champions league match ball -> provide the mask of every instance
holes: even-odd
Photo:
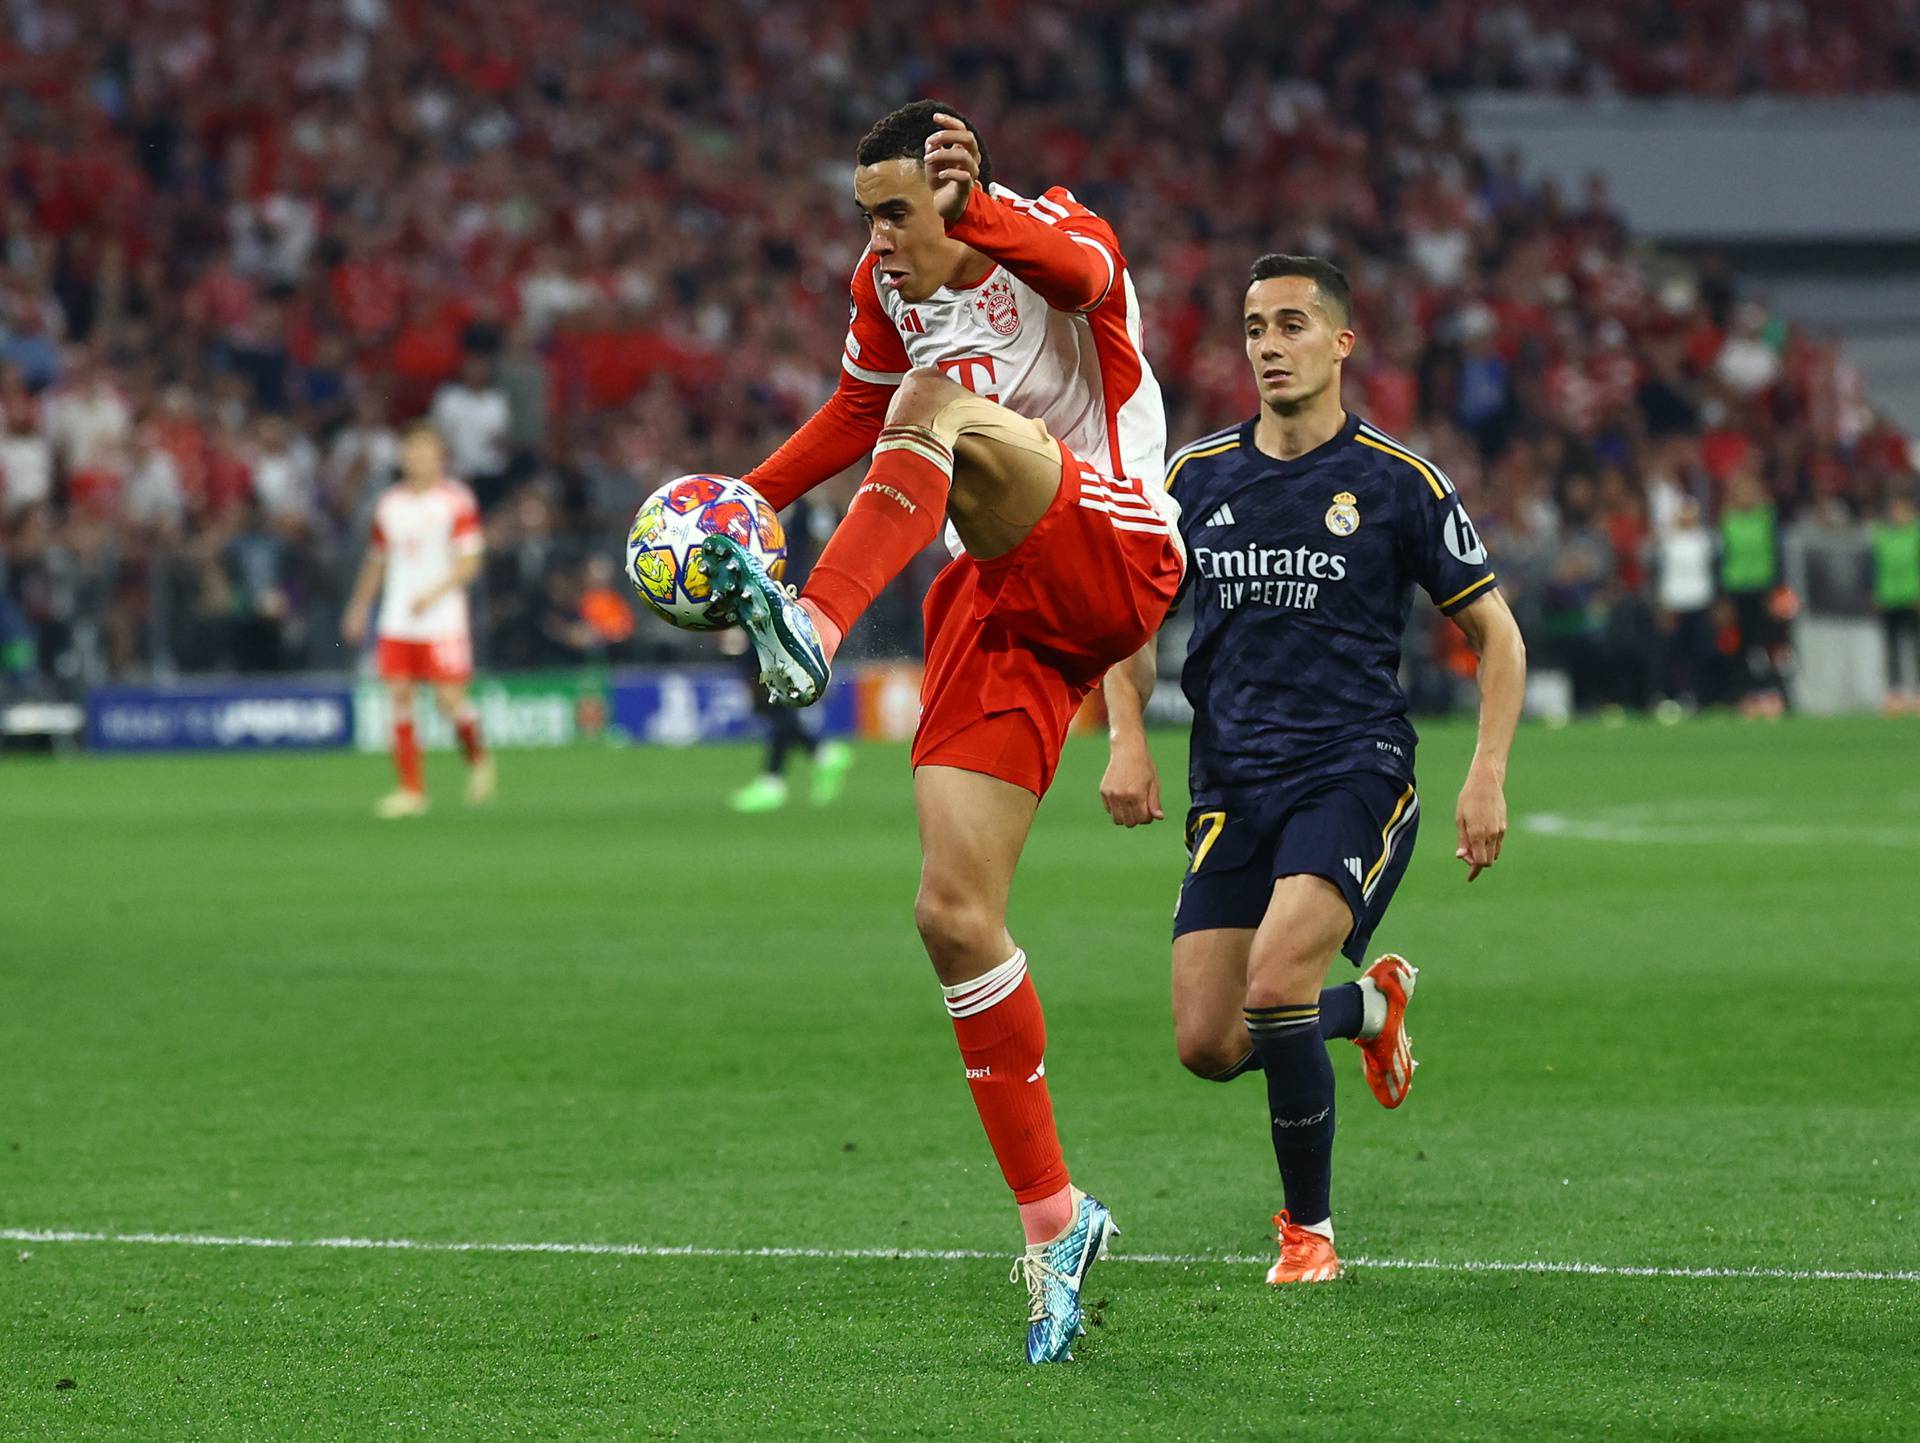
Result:
[[[636,593],[653,612],[675,626],[690,630],[720,630],[734,623],[731,614],[710,614],[710,583],[700,546],[709,535],[725,535],[756,553],[775,581],[784,577],[787,547],[783,528],[773,507],[745,482],[728,476],[696,474],[679,477],[657,490],[638,510],[627,540],[626,576]]]

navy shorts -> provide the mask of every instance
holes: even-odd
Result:
[[[1358,966],[1405,870],[1417,835],[1419,805],[1414,786],[1383,774],[1355,772],[1279,784],[1191,808],[1187,824],[1189,860],[1176,911],[1173,936],[1202,930],[1257,928],[1265,915],[1276,878],[1297,874],[1320,876],[1339,888],[1353,916],[1353,928],[1341,950]]]

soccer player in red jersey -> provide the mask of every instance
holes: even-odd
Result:
[[[870,238],[852,279],[851,321],[837,390],[823,408],[748,478],[777,509],[871,452],[869,475],[796,599],[773,583],[750,554],[722,538],[706,543],[716,596],[735,608],[777,698],[804,706],[822,694],[834,650],[880,590],[945,527],[953,557],[925,598],[926,670],[911,761],[923,859],[915,921],[944,991],[977,1110],[1019,1210],[1028,1246],[1016,1270],[1029,1287],[1029,1361],[1063,1361],[1080,1329],[1079,1286],[1112,1227],[1106,1208],[1071,1185],[1046,1084],[1044,1019],[1024,954],[1007,931],[1005,912],[1016,865],[1075,711],[1110,667],[1132,654],[1157,628],[1184,572],[1174,506],[1162,487],[1165,423],[1158,385],[1142,353],[1138,299],[1114,230],[1060,187],[1030,200],[992,183],[991,161],[969,122],[950,107],[923,100],[884,117],[860,143],[853,189]]]
[[[424,814],[428,805],[413,712],[415,685],[431,685],[437,703],[454,727],[468,766],[467,801],[478,805],[491,799],[495,786],[495,766],[482,741],[478,716],[468,696],[472,659],[467,589],[479,572],[483,547],[477,504],[469,488],[445,474],[445,443],[430,423],[418,420],[405,431],[401,451],[401,482],[384,490],[376,505],[370,549],[359,573],[342,623],[343,638],[355,646],[364,638],[376,594],[381,602],[376,628],[379,670],[390,694],[398,788],[378,804],[377,815],[390,819]]]

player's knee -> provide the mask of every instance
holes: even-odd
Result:
[[[916,367],[907,373],[896,390],[887,412],[888,422],[892,424],[923,424],[931,420],[963,388],[935,367]]]
[[[1001,939],[1003,925],[990,909],[954,889],[923,881],[915,903],[915,926],[937,969],[970,958],[990,957]]]
[[[1268,949],[1250,958],[1245,1005],[1249,1010],[1316,1002],[1331,958],[1319,951],[1281,946]]]
[[[1198,1077],[1210,1080],[1220,1078],[1229,1072],[1244,1059],[1250,1045],[1244,1034],[1232,1040],[1210,1031],[1205,1033],[1176,1031],[1176,1050],[1181,1066]]]

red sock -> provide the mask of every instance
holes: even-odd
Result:
[[[1069,1176],[1057,1134],[1044,1070],[1045,1030],[1043,1011],[1027,971],[1025,953],[1017,951],[1012,959],[983,976],[945,991],[971,1093],[1004,1177],[1019,1203],[1030,1204],[1055,1196],[1068,1186]]]
[[[419,792],[424,790],[421,756],[413,720],[410,715],[395,718],[393,725],[393,743],[395,764],[401,786],[405,790]]]
[[[952,481],[952,452],[923,426],[889,425],[881,431],[867,478],[812,569],[804,594],[844,636],[883,588],[941,531]]]
[[[466,761],[470,766],[482,760],[485,754],[484,744],[480,733],[477,712],[469,705],[462,705],[455,714],[455,730]]]

